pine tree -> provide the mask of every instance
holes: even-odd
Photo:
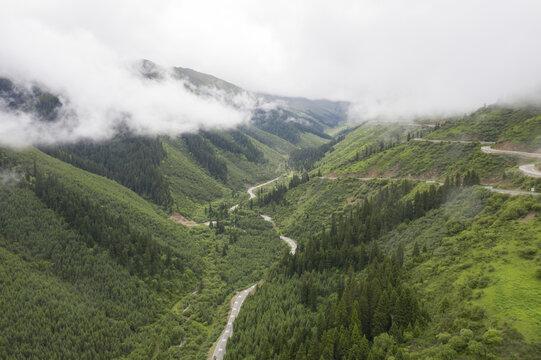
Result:
[[[412,255],[414,258],[419,256],[420,255],[420,251],[418,242],[416,242],[415,241],[413,250]]]

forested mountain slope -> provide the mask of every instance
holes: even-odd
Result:
[[[302,181],[284,181],[261,193],[254,205],[271,216],[283,233],[296,239],[299,245],[296,254],[284,257],[268,276],[264,285],[246,304],[238,319],[239,326],[230,343],[226,359],[450,359],[514,358],[537,359],[541,350],[541,333],[539,329],[541,278],[539,225],[541,213],[541,199],[538,194],[513,196],[498,194],[482,187],[479,183],[512,187],[531,185],[539,192],[539,180],[514,173],[516,165],[526,160],[516,156],[495,155],[481,151],[481,143],[448,141],[434,142],[416,140],[435,138],[446,128],[461,127],[463,132],[472,134],[478,130],[475,126],[464,126],[459,120],[431,127],[415,127],[396,124],[363,124],[328,149]],[[524,123],[513,115],[523,110],[503,113],[501,121],[516,129]],[[510,132],[503,131],[498,138],[480,139],[485,141],[498,140],[498,145],[511,142]]]
[[[229,130],[204,129],[179,136],[142,137],[121,126],[111,140],[42,146],[23,150],[0,149],[0,283],[1,289],[0,358],[60,358],[207,359],[226,322],[230,299],[236,292],[258,283],[256,294],[248,296],[235,324],[235,331],[225,354],[228,359],[397,359],[510,358],[535,359],[540,350],[540,294],[541,197],[533,195],[510,196],[494,193],[481,185],[540,191],[541,180],[521,173],[517,167],[530,161],[519,156],[484,152],[479,141],[495,141],[494,148],[533,151],[539,147],[538,114],[535,109],[483,108],[468,116],[422,124],[360,123],[340,132],[334,127],[343,125],[346,103],[262,96],[278,104],[272,110],[255,112],[251,122]],[[63,111],[62,99],[37,88],[22,89],[7,80],[0,81],[0,96],[13,110],[34,114],[38,122],[56,121]],[[196,92],[209,87],[236,95],[245,91],[219,79],[179,67],[176,74]],[[246,188],[279,176],[278,180],[256,190],[256,199],[246,194]],[[290,236],[299,245],[293,255],[278,235]],[[147,62],[145,76],[159,81],[160,70]],[[174,213],[193,221],[190,228],[169,219]],[[272,216],[274,225],[260,215]]]
[[[337,143],[314,163],[312,172],[330,176],[381,177],[385,178],[402,177],[443,181],[447,175],[458,173],[464,174],[470,169],[475,169],[483,183],[494,184],[504,188],[520,188],[526,190],[540,185],[538,181],[521,173],[518,168],[521,165],[531,163],[531,159],[510,155],[494,155],[482,151],[481,146],[487,146],[479,141],[496,142],[492,146],[496,149],[514,149],[532,152],[541,147],[541,126],[539,126],[539,111],[531,108],[503,108],[496,106],[482,108],[471,114],[460,118],[434,121],[431,126],[423,125],[377,124],[365,123],[345,135],[343,140]],[[439,140],[437,142],[419,140]]]
[[[325,132],[344,120],[346,104],[321,101],[315,103],[312,117],[310,100],[296,98],[297,108],[288,108],[282,99],[280,103],[237,129],[223,130],[206,129],[176,137],[137,135],[126,123],[120,122],[109,140],[43,145],[23,150],[0,149],[1,185],[0,235],[3,278],[1,308],[11,315],[2,319],[0,357],[157,358],[205,359],[225,320],[229,299],[235,291],[260,280],[266,270],[287,251],[274,229],[247,205],[246,187],[286,172],[288,153],[304,146],[320,145],[331,138]],[[3,78],[0,82],[0,99],[5,111],[32,116],[32,123],[38,127],[48,123],[63,126],[65,118],[77,116],[68,109],[69,100],[46,91],[42,84],[25,85]],[[214,90],[243,93],[247,92],[217,78],[179,68],[176,75],[202,96],[218,96]],[[211,226],[188,228],[168,219],[173,211],[198,222],[211,221]],[[144,61],[141,74],[149,81],[160,81],[163,69]],[[244,204],[233,213],[228,210],[233,204]]]
[[[401,358],[409,359],[502,358],[536,359],[541,347],[541,335],[539,331],[540,283],[539,233],[541,205],[540,198],[526,195],[514,197],[492,193],[461,178],[460,186],[453,180],[441,185],[404,180],[361,180],[352,178],[333,180],[314,178],[287,191],[276,201],[264,206],[262,211],[272,214],[278,226],[289,234],[297,228],[299,247],[295,255],[286,257],[272,271],[263,287],[246,304],[238,319],[239,325],[225,358],[234,359],[314,359],[372,359]]]
[[[17,356],[111,358],[117,357],[148,358],[150,354],[194,359],[203,358],[219,329],[229,296],[234,290],[259,280],[264,270],[275,261],[283,246],[276,234],[259,216],[247,214],[232,217],[226,212],[221,215],[222,226],[216,230],[203,227],[190,230],[169,220],[168,213],[116,182],[77,168],[35,150],[20,152],[1,150],[2,169],[10,172],[15,180],[1,187],[1,223],[3,288],[2,307],[11,314],[2,321],[3,344],[0,348],[3,359]],[[185,347],[177,347],[184,339]]]

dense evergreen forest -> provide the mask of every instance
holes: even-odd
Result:
[[[34,171],[35,181],[34,191],[39,198],[43,200],[45,204],[63,217],[65,221],[80,233],[88,247],[100,246],[108,249],[112,257],[116,259],[119,264],[128,268],[131,274],[136,274],[142,279],[169,279],[180,276],[183,270],[182,260],[168,248],[161,248],[149,233],[143,233],[135,229],[126,217],[110,214],[100,206],[96,205],[92,200],[77,193],[67,191],[56,178],[41,171],[36,166]]]
[[[415,260],[428,250],[416,243],[410,253],[406,254],[404,244],[400,243],[388,255],[380,249],[379,239],[400,226],[421,218],[467,188],[479,184],[479,176],[472,170],[463,175],[448,177],[442,186],[431,185],[424,191],[417,190],[414,182],[407,180],[389,183],[366,198],[344,216],[332,217],[329,228],[313,235],[306,243],[302,243],[295,254],[284,257],[279,265],[272,270],[269,280],[246,306],[237,321],[241,330],[233,336],[226,358],[231,359],[385,359],[391,354],[398,359],[405,359],[409,355],[400,345],[425,329],[431,319],[415,290],[404,282],[403,267],[407,257]],[[456,341],[466,342],[474,336],[467,328]],[[266,195],[282,193],[278,186]],[[473,342],[469,345],[473,348],[483,345]]]
[[[217,155],[213,148],[211,148],[207,142],[207,140],[200,135],[196,134],[182,135],[187,146],[188,150],[194,157],[202,167],[209,171],[212,176],[226,183],[228,171],[226,162]]]
[[[124,341],[132,335],[134,330],[155,320],[158,315],[161,300],[148,286],[143,285],[122,266],[99,247],[89,249],[88,240],[74,227],[67,225],[65,220],[36,197],[33,190],[27,186],[12,189],[0,188],[0,245],[0,263],[2,298],[0,305],[3,315],[0,320],[1,335],[0,340],[0,357],[5,359],[12,358],[82,358],[109,359],[128,353],[133,347]],[[50,194],[61,195],[52,190]]]
[[[201,131],[200,134],[207,139],[217,147],[235,154],[240,154],[245,156],[248,161],[258,163],[263,163],[265,160],[263,152],[256,148],[248,137],[236,129],[227,133],[222,133],[206,131]],[[231,139],[228,139],[227,135],[231,135]]]
[[[258,128],[224,131],[207,130],[174,138],[143,138],[125,134],[103,143],[86,142],[20,151],[0,149],[0,313],[0,358],[56,358],[207,359],[224,327],[233,295],[257,282],[257,291],[248,297],[234,324],[234,334],[227,344],[226,359],[514,359],[536,359],[541,351],[539,326],[541,199],[528,193],[499,194],[480,184],[507,189],[538,190],[539,180],[522,175],[517,167],[531,160],[483,153],[478,142],[420,142],[412,138],[502,141],[496,145],[528,150],[539,147],[539,112],[489,107],[455,120],[441,119],[433,126],[364,124],[320,146],[324,127],[292,121],[293,114],[281,110],[259,115]],[[1,95],[40,114],[41,121],[54,121],[62,100],[36,88],[21,92],[0,78]],[[286,172],[276,183],[259,188],[253,200],[242,190]],[[299,245],[293,256],[279,235],[290,237]],[[173,209],[185,218],[179,223],[172,221]],[[261,215],[272,216],[273,222],[265,221]]]
[[[346,270],[350,268],[360,272],[374,256],[373,252],[377,252],[374,241],[384,234],[405,221],[410,221],[423,216],[428,211],[439,206],[444,200],[450,188],[450,183],[437,188],[434,184],[427,191],[415,192],[413,199],[402,200],[414,189],[412,182],[405,180],[398,184],[393,183],[376,192],[373,196],[365,200],[346,216],[337,218],[332,217],[330,230],[323,230],[321,234],[314,237],[306,243],[305,250],[288,259],[287,266],[291,271],[301,274],[306,271],[330,269],[335,268]]]
[[[254,125],[261,129],[286,140],[294,144],[298,144],[303,133],[310,133],[322,138],[329,140],[333,138],[323,132],[321,125],[311,124],[309,125],[304,123],[305,119],[297,120],[297,115],[285,109],[274,109],[266,111],[257,108],[254,112],[252,119]]]
[[[172,205],[172,200],[168,184],[160,170],[160,166],[166,155],[161,140],[127,135],[119,135],[116,139],[102,143],[84,142],[76,144],[42,148],[42,150],[50,155],[80,168],[114,180],[143,196],[151,198],[156,204],[166,207]]]
[[[307,171],[312,169],[316,161],[320,160],[326,153],[332,151],[334,145],[344,139],[344,136],[339,136],[339,137],[328,142],[318,147],[312,147],[293,150],[290,154],[289,161],[289,165],[299,170],[305,170]]]
[[[28,154],[1,150],[0,155],[1,179],[0,196],[0,264],[2,295],[0,308],[10,315],[1,318],[0,358],[119,358],[146,359],[156,353],[156,345],[160,348],[160,358],[179,358],[198,359],[212,344],[214,334],[220,330],[226,304],[233,290],[261,279],[263,271],[277,260],[283,248],[273,229],[254,213],[237,212],[233,217],[224,206],[217,206],[212,215],[222,214],[220,231],[204,228],[188,233],[168,219],[156,207],[114,182],[67,165],[36,150]],[[178,347],[185,337],[186,347]]]

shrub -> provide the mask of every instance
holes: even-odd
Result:
[[[460,330],[460,335],[464,340],[469,341],[473,339],[473,334],[472,330],[465,328]]]
[[[451,335],[450,334],[446,332],[442,332],[437,335],[436,336],[439,342],[443,344],[446,344],[449,340],[451,337]]]
[[[448,360],[455,359],[457,355],[457,353],[451,346],[446,344],[439,347],[440,352],[439,356],[442,359]]]
[[[456,351],[459,352],[461,351],[466,347],[467,343],[465,339],[461,336],[454,336],[449,339],[448,344],[449,345]]]
[[[537,253],[537,249],[536,249],[532,247],[527,247],[529,248],[526,248],[519,250],[519,255],[521,258],[528,259],[532,259]]]
[[[468,352],[472,355],[476,356],[476,358],[478,358],[484,355],[484,349],[483,345],[479,342],[474,340],[470,340],[468,344]]]
[[[503,341],[503,339],[501,335],[501,331],[496,329],[488,329],[483,335],[483,340],[488,344],[493,344],[497,345]]]
[[[479,278],[477,285],[477,287],[482,289],[489,285],[489,277],[485,276],[483,276]]]

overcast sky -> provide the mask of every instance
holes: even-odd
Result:
[[[0,73],[44,82],[81,102],[87,98],[92,106],[109,109],[127,93],[142,107],[136,83],[128,81],[127,64],[135,60],[145,58],[165,66],[181,66],[212,74],[250,90],[283,95],[353,101],[352,116],[393,117],[473,110],[481,105],[539,94],[541,87],[541,49],[539,45],[541,5],[540,0],[435,0],[267,1],[152,1],[0,0]],[[204,104],[188,105],[196,100],[175,90],[184,110],[173,107],[164,113],[169,118],[177,111],[181,111],[185,122],[201,110]],[[219,120],[235,124],[244,120],[245,114],[231,115],[229,120]],[[125,100],[126,105],[118,111],[139,111]],[[165,105],[151,96],[153,109]],[[222,110],[214,103],[216,113]],[[102,95],[109,90],[108,99]]]

